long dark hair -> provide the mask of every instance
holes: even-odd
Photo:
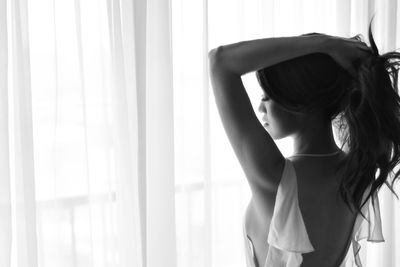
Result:
[[[344,174],[340,183],[340,194],[351,211],[351,203],[356,209],[365,218],[361,211],[362,207],[379,189],[385,183],[394,194],[398,197],[393,188],[393,184],[400,174],[400,169],[395,174],[393,170],[400,161],[400,99],[397,86],[400,62],[393,59],[400,60],[400,52],[390,52],[380,55],[372,35],[371,27],[372,19],[369,25],[368,35],[372,53],[369,57],[355,63],[357,71],[357,77],[353,77],[327,54],[319,53],[309,54],[282,62],[256,71],[256,77],[261,87],[269,97],[287,110],[305,113],[318,111],[323,113],[326,119],[333,123],[337,127],[341,143],[341,149],[347,152],[347,156],[340,160],[338,170],[345,165]],[[363,194],[371,184],[371,190],[361,205]],[[392,184],[387,183],[390,173],[392,177]],[[359,34],[355,39],[362,41]]]

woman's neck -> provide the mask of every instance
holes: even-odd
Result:
[[[293,154],[327,154],[335,152],[341,149],[337,145],[334,139],[331,125],[327,125],[323,127],[309,127],[302,130],[302,132],[295,134],[293,138],[294,144]]]

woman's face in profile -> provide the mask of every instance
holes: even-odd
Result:
[[[289,112],[285,109],[279,104],[273,100],[264,92],[261,97],[260,106],[259,104],[258,111],[263,114],[262,116],[262,123],[264,127],[275,141],[288,136],[295,132],[295,130],[299,128],[298,120],[294,114]]]

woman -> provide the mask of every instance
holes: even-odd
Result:
[[[218,110],[228,137],[250,185],[252,197],[245,213],[243,225],[247,262],[247,266],[273,267],[288,266],[361,266],[359,257],[360,239],[368,237],[368,241],[383,242],[379,204],[377,193],[384,182],[393,192],[393,183],[400,173],[398,171],[394,177],[389,175],[400,160],[400,99],[398,95],[397,80],[399,62],[392,59],[400,59],[400,53],[394,52],[379,55],[371,30],[371,21],[369,28],[369,47],[357,37],[344,38],[315,33],[294,37],[269,38],[247,41],[221,46],[209,52],[211,81]],[[241,75],[256,71],[256,76],[264,94],[259,107],[259,112],[263,113],[263,125],[256,117],[242,82]],[[289,136],[294,137],[294,155],[285,159],[274,141]],[[332,132],[332,121],[338,130],[341,143],[340,149],[336,144]],[[391,187],[387,181],[392,178]]]

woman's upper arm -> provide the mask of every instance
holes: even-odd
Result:
[[[210,73],[212,86],[216,104],[223,126],[234,151],[242,167],[251,186],[255,186],[268,189],[275,190],[279,183],[281,174],[285,159],[269,134],[257,118],[241,79],[241,76],[235,74],[224,68],[223,63],[219,62],[218,53],[218,48],[210,51],[209,55],[210,65]]]

